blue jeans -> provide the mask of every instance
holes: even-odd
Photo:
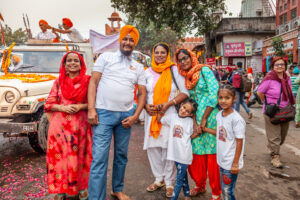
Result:
[[[240,110],[240,104],[241,104],[247,113],[248,115],[250,112],[250,111],[247,105],[244,100],[245,94],[245,92],[242,92],[238,89],[236,89],[236,98],[235,109],[238,113]]]
[[[181,190],[182,187],[183,189],[184,194],[186,197],[190,196],[190,191],[188,183],[188,178],[187,171],[188,165],[175,162],[175,163],[177,170],[176,182],[173,193],[171,200],[177,200]]]
[[[220,174],[221,184],[223,199],[226,200],[234,200],[236,199],[234,193],[234,191],[238,175],[239,174],[232,174],[230,170],[226,170],[220,167]]]
[[[122,120],[134,114],[135,108],[127,112],[118,112],[101,109],[97,109],[99,124],[93,127],[93,149],[92,154],[93,158],[90,170],[89,183],[89,200],[106,200],[106,191],[107,173],[109,153],[111,140],[114,134],[114,156],[113,165],[112,184],[112,188],[113,192],[121,192],[123,188],[124,184],[124,178],[126,166],[128,160],[127,158],[128,146],[130,138],[131,132],[131,128],[127,129],[122,126]]]

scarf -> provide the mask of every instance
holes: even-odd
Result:
[[[286,73],[287,72],[283,72],[283,77],[284,78],[280,79],[277,74],[274,70],[271,70],[265,77],[262,81],[262,82],[268,80],[274,80],[279,82],[280,83],[281,83],[283,95],[283,100],[287,101],[289,98],[289,100],[292,105],[296,103],[295,102],[294,96],[293,96],[291,87],[289,87],[288,82],[290,78]]]
[[[178,70],[181,75],[185,77],[185,85],[188,90],[189,90],[193,89],[196,85],[199,79],[200,75],[199,75],[202,68],[203,67],[208,67],[212,70],[211,66],[204,64],[199,64],[198,60],[195,54],[191,51],[187,49],[184,50],[187,50],[188,51],[190,56],[192,60],[192,66],[188,71],[182,70],[178,66]],[[185,48],[181,48],[179,49],[178,49],[175,55],[176,61],[178,64],[177,57],[179,50],[180,50]]]
[[[167,59],[164,63],[158,64],[155,62],[154,55],[154,48],[158,45],[154,45],[152,56],[152,61],[151,66],[152,64],[152,69],[156,72],[161,73],[160,77],[157,82],[154,88],[153,103],[153,105],[156,105],[168,102],[171,91],[172,81],[172,77],[170,69],[170,67],[176,64],[172,62],[171,63],[170,52],[168,54]],[[150,128],[150,135],[156,139],[157,139],[160,133],[161,128],[162,124],[157,122],[157,115],[153,116],[152,117]]]
[[[81,55],[80,56],[77,52],[71,51],[64,55],[64,56],[62,60],[60,68],[59,83],[61,88],[62,94],[66,99],[71,100],[77,102],[82,102],[86,99],[88,86],[90,78],[90,76],[86,75],[86,66],[84,61]],[[65,62],[67,55],[71,53],[73,53],[79,56],[81,67],[80,74],[76,77],[72,79],[69,76],[67,71],[66,73]],[[79,84],[79,87],[73,87],[77,84]]]

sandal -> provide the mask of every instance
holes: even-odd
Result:
[[[296,123],[295,126],[297,128],[299,128],[300,127],[300,123]]]
[[[190,190],[190,196],[196,196],[200,194],[202,194],[206,192],[206,188],[204,188],[194,187],[194,188]]]
[[[166,186],[166,196],[167,198],[171,198],[173,195],[174,187],[172,186]]]
[[[146,190],[149,192],[151,192],[155,191],[160,188],[164,186],[165,186],[165,185],[164,181],[160,182],[155,181],[155,182],[148,186]]]

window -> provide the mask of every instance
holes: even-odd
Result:
[[[296,18],[297,10],[298,9],[293,9],[291,12],[291,19],[295,19]]]
[[[281,13],[283,9],[281,5],[280,7],[280,11]]]
[[[284,24],[288,23],[287,22],[287,14],[285,14],[283,15],[284,19]]]
[[[287,4],[284,4],[284,9],[287,9]]]
[[[296,1],[297,0],[292,0],[292,5],[295,5]]]
[[[280,18],[280,25],[284,24],[283,23],[283,15],[281,15]]]

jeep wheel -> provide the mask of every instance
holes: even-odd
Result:
[[[36,152],[41,153],[46,153],[47,149],[47,142],[48,130],[49,124],[47,119],[46,114],[43,114],[41,118],[40,117],[40,122],[38,128],[38,132],[29,133],[28,138],[29,138],[29,142],[31,146]]]
[[[45,113],[44,113],[41,118],[40,121],[38,131],[38,139],[39,145],[45,154],[47,151],[47,141],[48,133],[49,123]]]
[[[44,153],[43,149],[40,147],[38,139],[38,133],[36,132],[32,132],[28,134],[28,136],[29,142],[31,146],[36,152],[40,153]]]

